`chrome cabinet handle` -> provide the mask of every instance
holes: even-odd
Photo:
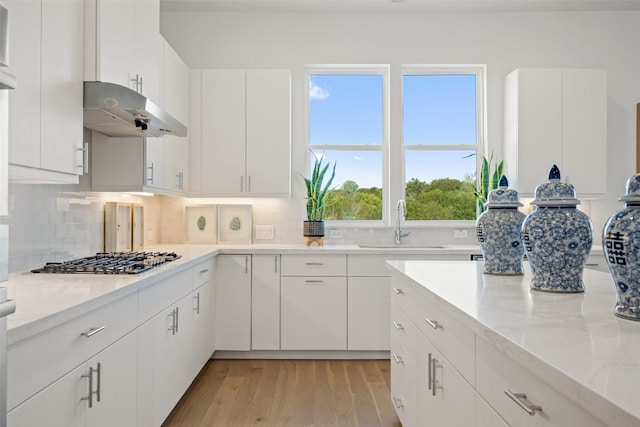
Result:
[[[99,361],[97,364],[97,369],[93,372],[96,372],[97,376],[97,380],[96,395],[96,401],[100,403],[101,397],[100,399],[101,393],[101,364]]]
[[[88,173],[89,163],[88,159],[89,153],[88,154],[89,147],[88,149],[89,145],[88,142],[84,142],[82,148],[78,148],[77,150],[82,152],[83,156],[82,164],[78,165],[78,168],[82,168],[83,174],[84,174]]]
[[[147,175],[147,182],[153,184],[154,180],[154,164],[152,161],[150,166],[147,166],[147,170],[149,171],[149,169],[151,173],[150,178],[148,173]]]
[[[247,192],[251,192],[251,176],[248,176],[247,179]]]
[[[242,176],[240,176],[240,192],[243,192],[244,190],[244,177]]]
[[[167,329],[172,332],[172,335],[175,335],[177,331],[176,320],[177,312],[176,314],[176,309],[175,309],[171,311],[171,312],[168,316],[169,318],[169,315],[172,319],[172,324],[170,328]]]
[[[396,330],[401,331],[399,330],[404,330],[404,328],[402,324],[395,321],[393,321],[393,326],[394,326]]]
[[[310,266],[323,266],[324,264],[325,263],[317,262],[305,262],[305,265]]]
[[[404,362],[401,356],[398,356],[394,353],[392,356],[396,364],[403,364]]]
[[[404,292],[402,289],[398,288],[394,288],[396,287],[392,288],[392,289],[397,295],[401,295],[405,293]]]
[[[538,405],[533,405],[525,402],[526,394],[522,393],[515,393],[508,389],[504,389],[504,393],[511,399],[521,408],[531,416],[535,415],[536,411],[542,412],[542,407]]]
[[[193,310],[197,313],[195,314],[200,314],[200,294],[199,292],[193,297],[196,301],[196,306]]]
[[[433,378],[432,369],[432,365],[433,367],[432,360],[432,353],[429,353],[428,356],[428,390],[432,390],[432,376]]]
[[[206,269],[199,270],[201,271],[198,273],[203,274],[204,274],[210,271],[209,270],[208,268]]]
[[[245,256],[245,274],[248,274],[249,270],[249,256],[247,256],[249,255]]]
[[[274,273],[278,273],[278,255],[275,255],[274,258]]]
[[[443,329],[443,328],[442,324],[437,321],[433,321],[427,318],[424,320],[434,329]]]
[[[96,334],[102,331],[106,328],[106,326],[103,326],[99,327],[93,327],[88,330],[90,331],[82,332],[81,335],[87,338],[91,337]]]
[[[178,333],[179,331],[179,309],[177,306],[175,309],[175,333]]]
[[[431,391],[432,389],[432,396],[436,396],[436,383],[437,385],[436,375],[437,359],[432,357],[431,361],[432,379]]]
[[[89,368],[89,373],[81,375],[82,378],[88,378],[89,381],[88,388],[89,389],[88,396],[80,398],[84,400],[88,401],[88,407],[92,409],[94,401],[93,396],[96,395],[96,401],[100,402],[100,394],[101,372],[101,364],[98,362],[96,370],[92,367]],[[94,372],[97,374],[97,386],[94,392],[93,386],[94,382],[93,377]]]
[[[312,285],[315,284],[322,284],[324,283],[323,280],[305,280],[305,283],[308,284]]]
[[[400,398],[396,398],[394,395],[393,400],[393,401],[397,409],[399,409],[404,406],[402,400]]]

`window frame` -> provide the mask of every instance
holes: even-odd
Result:
[[[405,163],[407,151],[425,151],[466,150],[475,151],[476,163],[476,186],[481,157],[484,151],[486,136],[486,96],[486,65],[480,64],[445,65],[412,64],[401,66],[399,93],[401,112],[404,107],[402,98],[404,75],[475,75],[476,79],[476,144],[420,144],[404,145],[402,113],[399,120],[397,153],[400,157],[401,171],[401,178],[398,183],[398,188],[394,188],[391,195],[396,194],[398,199],[405,199],[406,174]],[[426,228],[468,226],[474,224],[476,220],[400,220],[406,226]]]
[[[357,228],[387,227],[390,222],[389,214],[390,186],[389,180],[390,114],[390,66],[386,64],[364,64],[350,65],[324,64],[322,65],[305,65],[305,88],[304,92],[306,109],[305,118],[305,125],[307,145],[308,149],[305,157],[306,161],[305,170],[309,171],[311,156],[310,149],[315,152],[330,151],[380,151],[382,155],[381,173],[382,183],[382,220],[325,220],[326,225],[333,227],[347,226]],[[382,95],[383,114],[382,119],[382,144],[356,144],[352,145],[342,144],[338,145],[328,144],[310,144],[310,132],[309,113],[310,109],[309,84],[311,76],[320,74],[331,75],[381,75],[383,80]]]

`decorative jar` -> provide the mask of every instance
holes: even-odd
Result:
[[[483,273],[499,275],[523,275],[523,264],[524,248],[521,242],[521,230],[525,215],[517,209],[523,205],[519,201],[518,191],[508,188],[508,179],[503,175],[499,182],[499,188],[491,191],[488,196],[488,200],[486,204],[487,210],[479,216],[476,225],[476,236],[481,247],[484,259]]]
[[[522,227],[522,239],[527,257],[531,265],[532,277],[530,287],[535,290],[562,293],[573,293],[584,292],[582,274],[593,243],[593,226],[588,216],[576,208],[579,203],[573,185],[561,182],[560,170],[554,164],[549,173],[549,182],[537,186],[535,190],[535,199],[530,203],[537,208],[526,217]]]
[[[616,316],[634,320],[640,320],[640,187],[640,173],[629,178],[626,185],[626,195],[618,199],[624,203],[624,208],[610,217],[603,230],[603,240],[602,244],[605,257],[616,286],[617,299],[614,311]]]

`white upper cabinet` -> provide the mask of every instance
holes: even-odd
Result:
[[[290,196],[291,92],[290,72],[286,70],[204,70],[192,74],[192,96],[196,95],[199,99],[192,99],[192,128],[200,127],[191,133],[193,146],[191,152],[193,194],[205,196]]]
[[[87,0],[85,15],[85,67],[84,72],[85,80],[116,83],[130,88],[144,95],[159,104],[161,100],[161,65],[163,41],[159,33],[159,0]]]
[[[606,192],[607,116],[607,71],[599,69],[518,69],[509,74],[505,79],[504,127],[504,155],[506,172],[511,186],[527,197],[532,195],[537,185],[546,182],[549,169],[555,163],[560,169],[562,178],[575,186],[578,197],[596,197]]]
[[[14,181],[41,182],[78,183],[78,175],[83,174],[83,140],[82,133],[83,73],[82,69],[83,37],[83,0],[45,1],[16,0],[11,2],[11,24],[10,29],[11,69],[19,78],[18,90],[12,91],[9,102],[10,129],[9,134],[9,174]]]

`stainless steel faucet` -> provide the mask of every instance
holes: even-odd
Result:
[[[406,218],[406,206],[404,200],[400,199],[397,203],[397,220],[395,234],[395,244],[400,246],[402,237],[408,236],[411,232],[402,233],[401,228],[401,220]]]

